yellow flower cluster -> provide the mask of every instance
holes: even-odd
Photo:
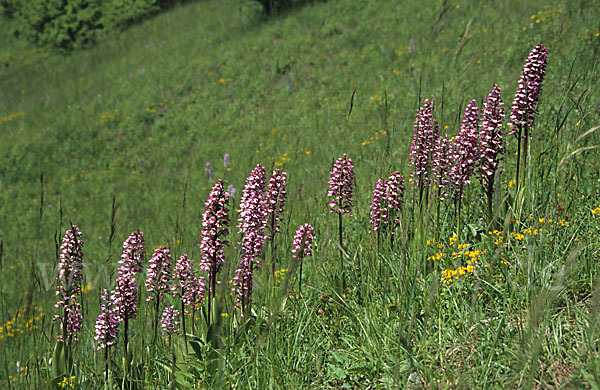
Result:
[[[592,214],[596,215],[600,215],[600,205],[591,211],[592,213]]]
[[[543,218],[539,218],[538,221],[541,224],[545,224],[566,227],[570,226],[569,225],[569,223],[564,219],[558,220],[554,220],[550,218],[546,218],[542,217]]]
[[[285,154],[284,152],[280,158],[280,160],[275,162],[275,165],[278,167],[285,165],[283,164],[292,160],[288,157],[288,153],[286,151]]]
[[[452,254],[452,258],[456,260],[462,257],[466,257],[469,259],[465,262],[468,264],[473,264],[479,262],[481,258],[481,256],[487,253],[487,250],[464,250],[466,251],[462,251],[454,252]],[[460,244],[463,245],[467,245],[465,244]]]
[[[433,261],[440,260],[448,255],[452,261],[460,261],[464,259],[465,265],[457,268],[447,268],[442,271],[441,281],[444,285],[448,285],[457,280],[462,276],[470,273],[474,273],[483,256],[487,253],[487,250],[470,250],[468,243],[458,243],[456,235],[453,235],[449,240],[449,244],[447,245],[443,243],[436,243],[435,237],[426,241],[427,245],[436,249],[437,249],[436,253],[427,258],[428,261]],[[457,249],[447,253],[443,249],[454,247]]]
[[[434,261],[439,260],[446,255],[444,254],[446,253],[439,251],[433,255],[428,257],[427,260],[430,261]]]
[[[30,331],[38,328],[37,324],[41,319],[44,315],[41,308],[34,305],[34,310],[29,319],[25,320],[23,312],[20,312],[10,320],[4,324],[0,326],[0,339],[14,337],[19,334],[23,334],[25,331],[29,330]]]
[[[115,124],[119,122],[120,120],[120,116],[121,114],[119,109],[116,109],[112,112],[107,112],[100,115],[100,125],[103,126],[107,123],[111,123]]]
[[[70,378],[65,377],[64,376],[62,381],[58,383],[58,386],[62,388],[74,388],[76,383],[76,378],[75,376],[71,376]]]
[[[24,112],[16,112],[18,113],[14,113],[4,116],[0,117],[0,124],[6,123],[11,121],[15,119],[24,115]]]
[[[286,273],[290,270],[287,268],[283,268],[285,269],[276,270],[274,273],[275,278],[281,278],[281,279],[285,278]]]
[[[547,10],[537,12],[537,14],[532,14],[530,17],[530,22],[528,26],[523,26],[521,31],[525,31],[529,28],[530,29],[547,21],[552,20],[555,16],[563,13],[565,11],[560,7],[556,12],[551,9],[545,9]]]
[[[503,232],[498,230],[492,230],[494,231],[489,231],[488,234],[493,237],[494,237],[494,244],[498,246],[501,246],[506,247],[507,245],[508,244],[504,242],[504,239]]]
[[[448,285],[457,280],[461,277],[469,273],[474,273],[475,268],[473,265],[469,265],[465,267],[459,267],[456,269],[446,269],[442,271],[442,276],[441,281],[444,285]]]
[[[361,146],[365,146],[372,143],[373,142],[379,140],[381,136],[387,135],[387,132],[384,130],[380,130],[375,132],[374,136],[369,137],[369,140],[366,140],[361,143]]]

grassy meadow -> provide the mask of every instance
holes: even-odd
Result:
[[[594,1],[391,1],[332,0],[310,4],[273,17],[265,17],[251,1],[209,0],[183,4],[102,40],[90,49],[65,53],[34,47],[10,35],[10,21],[0,19],[0,350],[0,388],[15,388],[227,388],[246,389],[295,388],[600,388],[600,97],[600,11]],[[457,231],[457,205],[450,197],[440,202],[431,186],[420,203],[409,160],[415,115],[427,97],[433,101],[441,135],[456,136],[467,103],[474,98],[480,108],[495,82],[501,89],[505,112],[503,169],[497,174],[492,221],[486,214],[486,200],[477,174],[466,187]],[[204,205],[217,178],[237,190],[231,201],[229,242],[212,307],[187,318],[187,335],[164,336],[155,328],[156,302],[146,302],[145,277],[154,249],[167,246],[174,261],[186,253],[198,271]],[[266,249],[254,277],[251,310],[243,317],[231,293],[231,282],[242,255],[237,219],[245,180],[257,164],[287,172],[287,198],[280,231]],[[138,275],[138,314],[113,348],[99,350],[94,336],[102,289],[114,288],[124,240],[139,228],[145,239],[144,273]],[[78,225],[83,239],[82,328],[77,342],[57,344],[56,272],[62,238],[72,225]],[[508,125],[512,102],[527,55],[540,42],[548,49],[548,62],[520,186],[516,182],[517,140]],[[404,205],[392,246],[389,235],[371,232],[370,207],[375,183],[396,171],[405,176]],[[341,249],[338,215],[330,212],[327,194],[332,163],[345,153],[354,161],[353,216],[344,215]],[[291,254],[296,229],[307,222],[315,228],[312,252],[300,265]],[[166,295],[159,305],[180,308],[179,297]]]

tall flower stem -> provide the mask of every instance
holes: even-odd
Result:
[[[527,169],[528,145],[529,137],[530,137],[529,132],[529,126],[530,125],[526,124],[524,126],[524,130],[523,149],[522,153],[523,159],[522,179],[521,182],[523,186],[525,185],[526,181],[527,173],[526,175]]]
[[[188,353],[187,339],[186,326],[185,310],[185,306],[183,300],[181,302],[181,320],[183,332],[184,342],[186,354]]]
[[[520,172],[521,150],[521,127],[522,126],[518,125],[517,140],[517,151],[516,166],[515,187],[515,202],[518,195],[519,187]]]
[[[459,191],[457,202],[457,232],[456,234],[457,242],[460,242],[461,222],[461,208],[462,200],[463,190],[462,186],[460,186]]]
[[[343,235],[342,214],[338,212],[338,225],[339,241],[340,263],[340,268],[342,283],[342,287],[344,291],[346,287],[345,280],[343,256]],[[341,201],[340,199],[340,203],[341,205]]]
[[[160,298],[158,297],[156,298],[155,309],[155,314],[153,322],[154,333],[153,338],[153,343],[156,342],[156,339],[158,331],[159,312],[160,308]]]
[[[124,377],[127,377],[129,372],[129,365],[128,344],[128,317],[125,317],[124,320]]]

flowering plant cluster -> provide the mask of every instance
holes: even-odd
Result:
[[[272,173],[272,175],[266,187],[265,198],[265,203],[268,227],[269,231],[268,236],[273,239],[275,233],[280,232],[280,223],[284,214],[286,197],[286,189],[287,173],[276,168]]]
[[[440,200],[444,200],[452,191],[453,185],[451,174],[454,161],[452,154],[453,145],[450,139],[445,135],[438,138],[435,144],[432,165],[432,184],[437,188],[438,192],[437,196],[438,196]]]
[[[291,251],[293,259],[302,260],[304,257],[313,255],[311,251],[313,239],[314,229],[310,224],[302,224],[298,229],[295,235],[293,242],[293,247]]]
[[[161,323],[162,333],[163,335],[167,335],[171,336],[179,332],[179,325],[180,327],[179,318],[179,312],[173,306],[169,306],[164,308],[160,323]]]
[[[137,314],[137,307],[136,307],[138,287],[135,275],[142,271],[141,260],[145,253],[144,244],[144,232],[137,231],[132,233],[123,244],[123,252],[119,264],[117,283],[115,289],[112,293],[112,300],[119,313],[119,317],[121,321],[128,319],[135,319]]]
[[[66,231],[61,245],[58,266],[58,273],[56,279],[56,289],[55,296],[58,297],[55,307],[61,309],[62,313],[54,316],[54,320],[59,320],[59,327],[60,331],[57,337],[59,341],[65,341],[65,335],[70,340],[77,340],[79,331],[81,331],[83,318],[81,312],[81,305],[77,298],[81,293],[81,283],[83,279],[81,272],[83,268],[83,246],[82,235],[78,227],[73,224],[72,228]]]
[[[429,183],[429,175],[432,168],[432,160],[436,146],[436,144],[439,134],[439,127],[437,122],[433,117],[433,102],[429,99],[425,99],[422,107],[420,107],[417,113],[413,129],[414,132],[411,144],[411,149],[409,157],[409,166],[413,166],[414,170],[411,174],[411,178],[415,179],[420,192],[420,198],[421,200],[423,190]],[[415,180],[411,183],[415,184]]]
[[[115,289],[109,293],[105,289],[101,296],[101,311],[97,319],[95,328],[96,332],[95,336],[95,340],[99,341],[99,349],[108,347],[116,343],[119,323],[123,322],[127,323],[128,320],[136,318],[137,313],[137,309],[136,305],[138,288],[135,275],[142,270],[141,260],[145,254],[144,241],[144,233],[139,231],[132,232],[123,245],[123,251],[119,263],[118,276]],[[127,331],[124,336],[127,337]]]
[[[502,133],[503,129],[502,124],[505,115],[501,95],[501,91],[497,84],[494,84],[492,90],[485,99],[482,116],[480,120],[479,133],[479,139],[481,155],[480,158],[480,175],[486,196],[487,212],[488,221],[492,220],[492,205],[496,172],[500,169],[501,156],[504,152],[503,137]]]
[[[301,293],[302,279],[302,275],[303,261],[304,257],[312,255],[312,249],[314,229],[310,224],[303,224],[297,229],[293,242],[293,247],[291,251],[293,259],[300,261],[300,271],[299,290]]]
[[[98,350],[110,347],[117,343],[119,330],[120,319],[118,311],[117,311],[113,302],[110,298],[110,294],[107,289],[102,289],[100,296],[101,303],[100,312],[95,325],[95,334],[94,338],[98,343]]]
[[[530,137],[527,129],[531,128],[534,122],[534,117],[537,112],[536,107],[541,95],[542,87],[542,83],[544,78],[548,55],[546,47],[540,43],[531,51],[524,65],[522,74],[519,80],[516,94],[511,108],[510,123],[513,127],[509,134],[514,134],[519,137]],[[525,133],[521,135],[521,129],[525,129]]]
[[[351,210],[354,204],[352,200],[354,180],[354,167],[351,159],[344,153],[343,156],[334,162],[331,172],[330,173],[328,197],[331,199],[329,205],[331,213],[346,214],[352,216],[352,211]]]
[[[192,263],[187,254],[182,254],[176,263],[173,274],[173,283],[171,287],[171,291],[179,296],[182,302],[184,308],[190,307],[192,311],[198,309],[199,307],[196,302],[202,302],[206,289],[204,277],[196,277],[193,270]],[[184,313],[188,313],[187,308]]]
[[[148,275],[145,284],[148,293],[150,293],[146,299],[146,301],[151,301],[155,299],[162,298],[164,294],[170,290],[172,277],[172,260],[169,249],[161,245],[160,247],[156,248],[153,255],[150,260],[148,271]]]
[[[530,53],[523,68],[523,71],[519,81],[516,94],[512,105],[509,125],[512,127],[509,133],[514,135],[518,138],[517,154],[516,177],[516,189],[518,192],[519,186],[519,177],[521,158],[523,159],[523,164],[527,164],[528,143],[534,123],[534,117],[537,112],[536,106],[540,98],[547,60],[547,50],[542,44],[538,44]]]
[[[494,84],[492,90],[485,99],[482,116],[480,119],[479,132],[479,139],[481,155],[481,174],[483,181],[487,183],[495,174],[499,167],[500,157],[504,151],[502,131],[502,122],[505,116],[503,106],[504,104],[501,97],[501,91],[497,84]]]
[[[395,228],[400,224],[400,214],[402,210],[404,193],[404,177],[399,172],[395,171],[387,180],[379,179],[373,192],[370,213],[371,218],[370,221],[372,225],[371,231],[389,231],[393,236],[395,233]]]
[[[226,239],[229,233],[228,227],[229,223],[229,194],[225,191],[223,181],[219,178],[213,187],[209,197],[205,204],[205,209],[203,216],[200,249],[201,256],[200,271],[208,271],[209,289],[209,300],[211,293],[214,297],[217,281],[217,274],[221,269],[225,261],[224,252],[224,247],[229,243]]]
[[[453,162],[450,172],[450,180],[454,190],[454,199],[462,199],[464,195],[464,185],[471,183],[470,179],[480,161],[480,155],[481,153],[479,145],[478,128],[478,115],[479,111],[475,100],[471,100],[465,109],[461,127],[452,144],[451,159]]]
[[[242,195],[240,203],[240,221],[238,225],[240,235],[242,236],[241,244],[242,257],[235,275],[233,279],[233,288],[236,298],[235,308],[241,308],[243,316],[250,305],[253,288],[253,273],[256,268],[260,268],[260,263],[257,257],[261,256],[264,239],[264,229],[266,225],[266,207],[264,195],[266,180],[266,172],[264,167],[259,164],[251,173],[247,179]]]

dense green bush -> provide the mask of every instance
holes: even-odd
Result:
[[[48,45],[60,48],[68,49],[81,47],[94,40],[98,29],[102,29],[100,8],[96,2],[85,0],[34,0],[22,4],[17,11],[16,17],[19,23],[17,33],[32,42],[42,45]]]
[[[174,4],[175,0],[0,0],[0,4],[4,17],[13,18],[17,21],[16,35],[21,36],[33,43],[44,46],[50,46],[65,49],[81,48],[89,45],[98,39],[101,34],[125,27]]]

